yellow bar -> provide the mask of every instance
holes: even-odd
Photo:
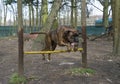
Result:
[[[50,54],[55,53],[61,53],[68,52],[68,50],[57,50],[53,51],[25,51],[24,54],[49,54],[52,53]],[[82,51],[84,49],[82,48],[78,48],[77,52],[78,51]],[[70,52],[74,52],[72,49]]]

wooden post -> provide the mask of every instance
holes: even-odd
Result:
[[[23,75],[24,71],[24,57],[23,44],[23,25],[22,12],[22,0],[17,0],[17,4],[18,16],[18,55],[19,53],[18,58],[18,71],[19,75]]]
[[[83,40],[82,45],[83,50],[82,55],[82,65],[85,69],[87,66],[87,46],[86,33],[86,0],[82,0],[81,9],[82,9],[81,12],[81,24],[82,32],[82,36]]]
[[[18,55],[19,53],[18,62],[18,73],[21,75],[23,75],[24,71],[24,57],[23,44],[23,28],[19,28],[18,31]]]

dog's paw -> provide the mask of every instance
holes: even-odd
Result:
[[[45,61],[49,62],[52,61],[48,59]]]

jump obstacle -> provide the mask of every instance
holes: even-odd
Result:
[[[68,52],[68,50],[57,50],[53,51],[25,51],[24,54],[46,54],[59,53],[63,53]],[[82,48],[78,48],[77,52],[78,51],[82,51],[84,49]],[[71,52],[76,52],[73,50],[69,51]]]

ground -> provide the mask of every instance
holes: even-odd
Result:
[[[82,62],[81,58],[81,54],[79,51],[75,52],[62,53],[56,54],[52,54],[52,59],[50,62],[44,61],[42,59],[41,55],[25,55],[24,58],[24,73],[27,78],[31,78],[32,80],[29,81],[28,84],[120,84],[120,56],[112,56],[112,41],[107,39],[108,38],[99,38],[98,40],[92,41],[88,40],[87,43],[87,48],[88,64],[88,68],[92,69],[96,71],[96,73],[92,75],[86,75],[88,76],[82,75],[71,75],[71,74],[66,71],[68,71],[73,68],[78,68],[82,67],[81,62]],[[0,84],[9,84],[8,81],[12,74],[18,71],[18,42],[17,38],[1,38],[0,41]],[[24,49],[27,50],[31,48],[32,43],[31,41],[27,41],[26,40]],[[59,46],[58,49],[60,49]]]

